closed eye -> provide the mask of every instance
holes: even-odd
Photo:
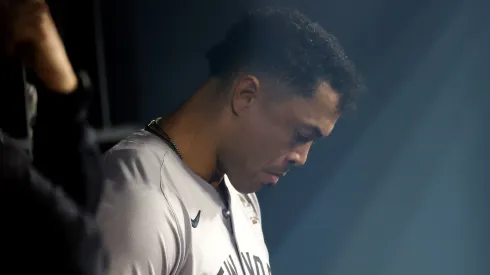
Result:
[[[298,133],[295,134],[294,143],[297,144],[305,144],[309,142],[314,141],[312,140],[314,139],[309,136],[307,136],[298,132]]]

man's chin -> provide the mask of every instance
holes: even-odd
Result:
[[[266,184],[259,183],[250,184],[250,183],[246,185],[236,186],[234,184],[235,189],[239,192],[243,194],[248,194],[257,192]]]

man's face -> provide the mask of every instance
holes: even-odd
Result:
[[[319,84],[311,97],[296,96],[290,91],[281,91],[277,89],[291,89],[279,84],[269,87],[261,86],[257,78],[250,76],[242,78],[235,84],[231,101],[231,110],[233,114],[230,123],[230,130],[225,142],[225,145],[220,155],[220,162],[235,188],[242,193],[248,193],[257,191],[265,184],[276,184],[280,178],[292,167],[304,165],[313,142],[318,139],[330,134],[339,116],[337,110],[339,96],[326,82]]]

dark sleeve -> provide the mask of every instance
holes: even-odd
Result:
[[[59,188],[54,186],[36,171],[24,151],[18,147],[5,135],[0,132],[0,211],[2,218],[2,225],[0,229],[1,249],[3,255],[1,261],[3,267],[9,266],[19,274],[35,274],[40,273],[76,275],[103,275],[107,266],[107,257],[103,248],[101,236],[92,218],[84,214],[72,200]]]
[[[87,124],[87,112],[92,91],[88,77],[84,74],[79,74],[79,83],[77,91],[67,95],[48,91],[40,85],[35,86],[38,90],[38,110],[33,135],[33,149],[34,165],[42,175],[49,179],[56,186],[61,188],[84,210],[94,215],[101,193],[102,185],[98,150],[93,129]]]

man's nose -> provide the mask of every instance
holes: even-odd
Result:
[[[304,144],[296,148],[289,154],[287,159],[289,164],[293,166],[297,166],[297,167],[301,166],[305,164],[307,160],[308,154],[312,144],[312,141],[308,143]]]

